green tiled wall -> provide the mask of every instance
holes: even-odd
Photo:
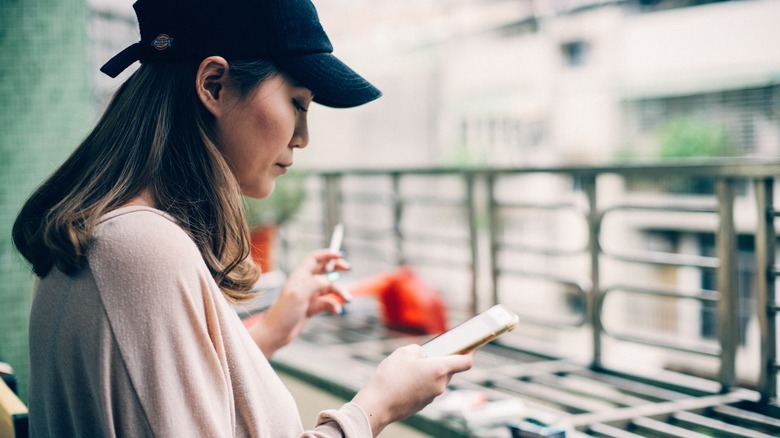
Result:
[[[90,95],[90,66],[87,41],[87,9],[85,0],[0,0],[0,360],[12,364],[18,376],[21,396],[26,402],[28,365],[27,326],[31,299],[32,276],[26,262],[13,249],[10,233],[18,209],[31,192],[69,153],[86,133],[95,118]]]

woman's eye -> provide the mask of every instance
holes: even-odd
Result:
[[[307,112],[307,109],[300,104],[296,99],[292,99],[292,102],[295,108],[300,111]]]

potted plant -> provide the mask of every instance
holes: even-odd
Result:
[[[271,195],[262,199],[256,199],[247,197],[243,199],[245,213],[250,230],[251,244],[251,255],[261,268],[263,272],[270,272],[276,268],[276,245],[280,227],[296,215],[305,198],[304,177],[300,172],[291,172],[277,180],[275,188]]]

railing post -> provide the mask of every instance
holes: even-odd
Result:
[[[403,216],[403,202],[400,190],[400,183],[401,173],[391,173],[392,187],[392,216],[395,256],[395,262],[396,266],[400,266],[407,262],[404,254],[403,243],[403,233],[401,223]]]
[[[326,174],[323,176],[324,182],[324,209],[323,213],[324,217],[323,226],[323,247],[327,247],[329,243],[330,234],[333,229],[342,219],[341,208],[342,201],[341,184],[341,176],[338,174]]]
[[[774,179],[768,178],[755,181],[756,202],[758,217],[755,239],[756,265],[756,289],[758,320],[761,340],[760,344],[761,350],[758,388],[761,395],[761,401],[765,403],[773,401],[777,395],[777,355],[775,288],[775,274],[774,270],[775,260],[776,234],[774,226],[775,211],[773,205],[773,191]]]
[[[588,205],[587,217],[588,233],[588,250],[590,257],[590,278],[592,286],[586,302],[587,318],[591,325],[592,331],[592,358],[591,367],[597,369],[601,367],[602,346],[601,337],[603,330],[601,316],[600,265],[599,261],[600,253],[599,237],[600,215],[597,204],[596,175],[582,175],[582,185]]]
[[[466,194],[466,202],[469,231],[469,238],[471,265],[471,311],[472,315],[476,315],[479,310],[478,283],[479,255],[479,233],[477,223],[477,214],[475,176],[474,172],[468,172],[465,174]]]
[[[737,257],[736,234],[734,222],[734,182],[726,178],[719,178],[716,183],[719,216],[720,220],[716,240],[719,265],[717,272],[717,286],[719,294],[718,309],[718,331],[721,350],[721,364],[719,380],[724,393],[736,384],[736,372],[735,367],[738,336],[739,297],[737,275]]]
[[[498,278],[499,274],[498,261],[498,250],[499,246],[498,239],[500,228],[499,220],[498,203],[495,197],[495,182],[496,174],[490,172],[486,179],[486,193],[488,206],[487,211],[489,247],[489,267],[491,287],[491,299],[493,304],[498,303]]]

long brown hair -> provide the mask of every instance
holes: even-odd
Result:
[[[250,296],[246,294],[259,276],[259,269],[249,256],[250,251],[249,232],[243,212],[239,186],[227,163],[217,148],[213,116],[205,109],[196,95],[195,80],[198,64],[192,63],[143,64],[119,89],[97,125],[66,161],[35,191],[22,208],[13,226],[13,237],[16,248],[31,264],[35,274],[44,278],[54,267],[71,276],[84,267],[94,228],[102,215],[134,199],[145,190],[150,189],[156,207],[172,215],[196,243],[215,280],[227,298],[233,301],[242,301]],[[229,62],[228,76],[245,98],[260,82],[279,72],[268,60]]]

